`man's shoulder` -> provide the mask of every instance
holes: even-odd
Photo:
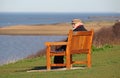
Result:
[[[74,28],[74,31],[87,31],[83,25],[78,26],[75,30]]]

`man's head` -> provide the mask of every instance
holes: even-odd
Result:
[[[72,24],[77,24],[75,23],[83,22],[79,19],[73,19],[72,22]]]
[[[74,19],[73,18],[72,23],[73,28],[76,28],[78,26],[83,25],[82,21],[79,19]]]

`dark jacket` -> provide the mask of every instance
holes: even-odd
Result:
[[[81,25],[79,26],[75,29],[72,31],[88,31],[83,27],[85,26]]]

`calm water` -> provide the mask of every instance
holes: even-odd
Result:
[[[7,26],[23,24],[27,25],[36,24],[49,24],[58,23],[69,22],[74,18],[79,18],[83,20],[84,21],[101,20],[116,20],[120,19],[120,14],[110,13],[99,14],[93,13],[95,14],[81,13],[0,13],[0,27],[4,27]],[[0,65],[16,61],[26,57],[29,55],[33,54],[39,51],[44,48],[45,48],[44,43],[44,42],[49,41],[58,41],[66,38],[66,36],[10,36],[0,35]],[[98,19],[99,16],[101,16],[102,17]]]
[[[49,41],[58,41],[64,39],[66,39],[66,36],[0,36],[0,65],[7,63],[13,62],[26,57],[29,55],[34,54],[37,52],[38,52],[42,49],[45,48],[44,43],[44,42]]]
[[[0,13],[0,27],[5,26],[13,25],[24,24],[46,24],[59,23],[68,22],[72,22],[70,21],[74,18],[79,18],[83,20],[84,21],[99,20],[115,20],[120,19],[120,13]],[[102,16],[103,17],[97,18],[98,16]]]

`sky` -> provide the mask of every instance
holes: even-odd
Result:
[[[120,0],[0,0],[0,12],[84,12],[82,13],[87,12],[93,12],[91,13],[95,12],[100,13],[98,12],[107,13],[105,12],[109,13],[108,12],[120,13]]]

